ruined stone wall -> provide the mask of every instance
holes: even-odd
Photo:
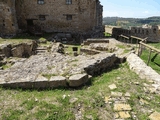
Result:
[[[16,16],[15,5],[15,0],[0,0],[0,36],[2,36],[6,34],[11,35],[17,34],[16,33],[18,29]]]
[[[27,24],[26,19],[35,19],[34,22],[35,25],[41,26],[42,29],[47,32],[85,32],[90,31],[95,27],[100,25],[102,20],[103,19],[99,18],[103,16],[96,12],[98,12],[96,8],[97,8],[97,5],[100,9],[100,4],[98,0],[72,0],[72,4],[66,4],[66,0],[44,0],[44,4],[38,4],[37,0],[16,0],[16,7],[18,23],[20,28],[22,29],[27,28]],[[72,20],[67,20],[68,15],[72,16]],[[43,21],[40,17],[42,14],[43,18],[45,16],[44,20]]]
[[[112,32],[112,36],[117,39],[118,39],[119,35],[124,34],[122,35],[129,36],[134,36],[142,38],[146,38],[147,36],[147,41],[154,42],[160,42],[160,28],[157,24],[156,26],[146,27],[147,28],[139,27],[132,27],[130,30],[121,28],[113,28]]]
[[[147,41],[156,42],[160,42],[160,31],[159,26],[153,26],[148,28],[136,27],[132,27],[131,30],[131,34],[138,37],[143,38],[144,38],[148,37]]]

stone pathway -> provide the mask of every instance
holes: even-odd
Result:
[[[130,113],[132,109],[131,107],[127,102],[128,98],[129,100],[130,95],[129,93],[125,93],[124,96],[122,92],[115,92],[111,91],[111,96],[109,96],[105,97],[105,103],[108,104],[113,104],[113,110],[115,111],[114,115],[114,119],[116,120],[123,119],[131,118],[131,117]],[[110,89],[111,90],[116,90],[117,86],[114,84],[112,84],[108,86]]]
[[[131,94],[127,92],[125,93],[120,92],[116,92],[117,87],[116,84],[112,84],[108,86],[111,91],[110,96],[106,96],[104,101],[105,101],[106,104],[113,105],[114,116],[114,120],[120,120],[131,119],[138,120],[137,115],[136,117],[136,113],[133,112],[132,109],[131,105],[128,102],[129,99],[130,101]],[[150,117],[149,115],[150,120],[160,120],[160,113],[156,111],[154,113],[153,109],[151,113],[150,111]],[[145,100],[143,100],[142,97],[139,101],[139,103],[142,107],[144,105],[148,105],[149,103]],[[144,82],[144,86],[150,86],[145,83]]]

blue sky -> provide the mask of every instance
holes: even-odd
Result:
[[[160,0],[100,0],[100,1],[103,6],[103,17],[111,17],[115,16],[122,17],[129,17],[140,18],[144,18],[154,16],[160,16]]]

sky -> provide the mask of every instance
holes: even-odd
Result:
[[[103,17],[115,17],[115,16],[119,17],[123,17],[128,18],[128,17],[137,18],[145,18],[155,16],[160,16],[160,0],[100,0],[100,1],[103,6]]]

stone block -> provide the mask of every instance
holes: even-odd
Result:
[[[34,88],[39,88],[37,89],[42,88],[48,88],[49,80],[46,78],[40,75],[39,75],[35,81],[34,82]]]
[[[88,75],[86,74],[76,74],[72,76],[69,78],[69,86],[73,87],[77,87],[82,85],[86,83],[88,80]]]
[[[114,111],[131,111],[132,110],[130,105],[128,104],[121,104],[117,103],[119,104],[114,104]]]
[[[155,112],[149,116],[150,120],[160,120],[160,113],[156,112]]]
[[[51,88],[62,87],[66,87],[67,85],[66,78],[62,76],[52,76],[49,81],[49,87]]]

